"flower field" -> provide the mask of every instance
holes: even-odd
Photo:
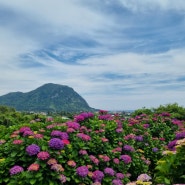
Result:
[[[145,185],[154,184],[170,184],[185,183],[185,149],[185,136],[184,121],[176,119],[166,112],[158,114],[142,114],[125,118],[121,115],[116,114],[112,115],[105,111],[99,111],[99,113],[81,113],[75,116],[70,120],[55,120],[55,117],[51,118],[47,118],[43,121],[38,119],[32,120],[27,123],[21,123],[7,127],[1,127],[0,136],[0,184],[17,185],[27,185],[32,184],[43,185],[67,184],[76,185],[132,185],[141,184]]]

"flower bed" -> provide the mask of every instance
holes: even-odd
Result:
[[[130,184],[151,184],[155,181],[160,183],[165,180],[164,184],[173,183],[179,183],[177,178],[169,179],[171,171],[166,175],[161,169],[166,168],[159,165],[165,151],[168,149],[173,151],[176,150],[177,140],[185,138],[184,126],[184,122],[171,118],[168,113],[150,115],[142,114],[133,118],[126,119],[118,115],[111,115],[104,111],[100,111],[99,114],[84,113],[74,116],[74,119],[63,123],[57,123],[52,119],[45,123],[41,123],[32,121],[28,124],[14,126],[7,129],[7,134],[3,136],[0,141],[0,184],[7,184],[11,185],[20,184],[43,184],[47,185],[58,184],[81,184],[104,185],[111,184],[115,185]],[[181,156],[183,163],[182,148],[178,147],[181,154],[176,154],[176,158],[170,160],[170,164],[174,163],[174,159]],[[182,168],[179,163],[175,165]],[[169,159],[166,156],[164,161]]]

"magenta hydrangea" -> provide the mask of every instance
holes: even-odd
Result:
[[[40,147],[39,146],[35,144],[33,144],[29,145],[26,149],[26,153],[27,151],[28,155],[32,156],[38,154],[39,151],[40,153]]]
[[[128,155],[121,155],[120,158],[123,162],[124,161],[125,164],[128,164],[132,162],[132,158]]]
[[[42,151],[37,154],[38,159],[43,160],[45,160],[49,158],[50,156],[50,154],[46,151]]]
[[[123,185],[122,181],[119,179],[115,179],[112,181],[112,185]]]
[[[51,140],[50,138],[49,144],[50,148],[59,150],[64,148],[64,144],[61,139],[57,138],[52,138]]]
[[[89,171],[87,166],[81,166],[76,169],[76,173],[81,177],[86,177],[88,175]]]
[[[69,121],[68,123],[67,121],[67,124],[68,128],[72,128],[76,130],[78,130],[80,128],[80,124],[76,122]]]
[[[10,174],[10,175],[14,175],[22,172],[23,171],[25,170],[20,166],[16,165],[14,166],[9,170]]]
[[[102,171],[98,170],[97,170],[93,172],[93,174],[92,178],[94,181],[95,182],[101,182],[104,177],[104,173]]]
[[[132,146],[128,145],[124,145],[123,150],[131,152],[135,151],[134,150],[134,148]]]
[[[104,173],[110,176],[114,176],[115,173],[113,169],[108,167],[104,169]]]

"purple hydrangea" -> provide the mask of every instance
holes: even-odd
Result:
[[[159,149],[155,147],[153,148],[152,149],[153,152],[157,152]]]
[[[175,138],[178,140],[179,139],[185,138],[185,132],[180,132],[178,133],[177,133]]]
[[[122,181],[119,179],[115,179],[112,181],[112,185],[123,185]]]
[[[95,182],[101,182],[104,177],[104,173],[101,171],[97,170],[93,172],[93,176],[92,177]]]
[[[39,151],[40,153],[40,147],[39,146],[35,144],[33,144],[29,145],[26,149],[26,151],[30,156],[38,154]]]
[[[125,177],[123,173],[116,173],[117,180],[118,179],[123,179]]]
[[[86,177],[88,175],[89,171],[87,166],[81,166],[76,169],[76,173],[81,177]]]
[[[68,128],[72,128],[76,130],[78,130],[80,128],[80,124],[76,122],[69,121],[68,123],[67,121],[67,124]]]
[[[83,141],[87,141],[91,140],[91,137],[90,136],[83,133],[78,133],[77,136],[78,137],[82,139]]]
[[[115,173],[113,169],[112,168],[108,168],[108,167],[104,169],[104,173],[111,176],[114,176],[114,172]]]
[[[67,132],[61,132],[60,138],[63,140],[68,140],[69,138],[69,136]]]
[[[112,115],[108,114],[104,115],[99,115],[98,118],[100,120],[113,120],[113,119]]]
[[[54,130],[51,132],[51,136],[54,137],[60,137],[62,132],[58,130]]]
[[[120,159],[124,161],[125,164],[128,164],[132,162],[132,158],[128,155],[122,155],[121,154]]]
[[[16,165],[14,166],[9,170],[10,174],[10,175],[14,175],[19,173],[25,170],[20,166]]]
[[[177,140],[174,140],[168,143],[168,149],[170,150],[174,150],[175,148],[175,147]]]
[[[82,115],[76,115],[75,118],[76,123],[77,122],[81,122],[85,120],[84,116]]]
[[[50,138],[49,144],[50,148],[54,149],[58,149],[59,150],[64,148],[64,144],[61,139],[57,138],[52,138],[51,140]]]
[[[135,136],[135,140],[141,142],[143,141],[143,136]]]
[[[123,149],[126,151],[128,151],[133,152],[134,150],[134,148],[132,146],[128,145],[124,145]]]
[[[23,134],[24,138],[26,136],[33,136],[34,135],[33,131],[29,130],[26,130]]]

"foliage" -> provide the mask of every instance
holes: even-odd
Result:
[[[103,185],[110,184],[126,184],[135,181],[135,184],[151,184],[150,179],[155,179],[157,183],[162,177],[167,183],[183,181],[180,176],[175,175],[170,178],[173,169],[182,169],[184,161],[184,150],[179,147],[179,154],[173,155],[176,158],[165,158],[169,170],[165,170],[166,166],[160,166],[158,160],[163,157],[163,151],[166,150],[168,144],[177,137],[183,139],[183,134],[177,135],[177,133],[181,133],[185,122],[171,118],[171,115],[167,113],[153,114],[141,114],[127,119],[119,115],[111,115],[105,111],[101,111],[97,114],[86,112],[75,115],[72,120],[63,120],[58,116],[52,118],[42,115],[32,115],[30,121],[22,122],[11,126],[7,128],[2,126],[0,133],[0,184],[47,184],[92,184],[96,182]],[[154,171],[155,167],[159,172]]]
[[[181,120],[185,120],[185,108],[181,106],[180,106],[176,103],[172,103],[174,104],[160,105],[158,108],[154,109],[154,112],[159,114],[165,112],[166,112],[170,113],[172,118],[176,118]]]
[[[156,170],[154,179],[156,183],[161,183],[165,182],[165,184],[169,184],[185,183],[185,170],[184,166],[185,162],[185,138],[176,140],[173,150],[169,150],[163,151],[163,155],[164,155],[157,163],[157,165],[155,169]],[[181,132],[181,133],[185,133],[185,132]]]

